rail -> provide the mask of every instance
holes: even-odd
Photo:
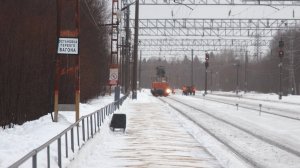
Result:
[[[32,157],[32,168],[37,168],[38,162],[38,158],[37,156],[39,152],[46,150],[46,156],[40,159],[47,162],[42,166],[51,168],[51,163],[50,152],[52,151],[57,152],[57,159],[55,156],[55,162],[58,167],[62,167],[63,156],[62,155],[62,147],[65,147],[65,158],[69,158],[69,150],[72,150],[73,154],[81,148],[85,143],[89,139],[94,137],[95,134],[100,131],[100,126],[103,124],[105,117],[113,113],[123,102],[127,97],[129,95],[125,95],[117,101],[113,102],[98,110],[90,114],[81,117],[78,121],[71,125],[59,134],[50,140],[39,147],[33,150],[17,161],[8,168],[16,168],[20,166],[26,162]],[[50,146],[53,142],[57,141],[57,151],[54,149],[50,150]],[[75,149],[76,145],[74,144],[77,139],[77,148]],[[62,142],[63,135],[65,140],[66,141]],[[79,130],[81,126],[81,131]],[[70,143],[70,148],[69,146]],[[53,164],[53,159],[52,162]]]
[[[197,114],[202,113],[211,118],[215,120],[235,128],[240,131],[249,135],[247,138],[249,142],[259,140],[274,147],[271,147],[272,151],[276,151],[278,147],[278,149],[286,152],[290,154],[295,156],[300,157],[300,151],[299,151],[286,143],[281,143],[283,142],[278,141],[278,138],[273,138],[262,133],[262,134],[241,125],[232,121],[228,120],[221,116],[214,114],[202,109],[183,102],[174,98],[168,97],[160,100],[168,104],[172,108],[180,113],[195,124],[200,127],[210,135],[226,146],[243,160],[248,163],[249,163],[251,167],[255,167],[260,168],[266,167],[266,165],[263,165],[263,162],[257,162],[257,158],[255,159],[248,156],[249,152],[251,153],[251,151],[240,152],[241,146],[237,145],[237,146],[232,145],[232,143],[228,143],[230,140],[224,136],[218,133],[209,127],[205,126],[208,120],[205,118],[198,116],[190,115],[191,110],[187,110],[183,111],[174,106],[174,103],[165,100],[169,99],[188,107],[197,111]],[[199,120],[195,120],[195,118],[201,118],[204,120],[200,123]],[[252,136],[253,140],[249,140]],[[267,150],[262,147],[261,149]],[[251,144],[250,142],[245,144]],[[229,133],[228,135],[233,135]]]
[[[206,98],[204,99],[209,101],[210,101],[224,104],[234,106],[236,106],[238,111],[238,107],[250,110],[258,111],[260,116],[262,112],[263,113],[277,116],[290,119],[293,120],[300,121],[300,118],[298,117],[294,117],[282,114],[276,113],[277,112],[272,112],[264,110],[262,110],[263,106],[263,104],[257,104],[257,106],[253,105],[248,105],[244,103],[244,105],[239,103],[229,103],[223,100],[223,101],[210,98]],[[266,107],[265,109],[281,111],[284,110],[279,108],[274,107]],[[254,99],[252,100],[256,100],[258,99]],[[205,98],[201,98],[203,99]],[[294,103],[293,105],[295,105]],[[298,103],[297,105],[299,105]],[[286,113],[286,110],[285,111]]]

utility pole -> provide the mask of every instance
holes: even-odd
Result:
[[[213,73],[212,68],[210,72],[211,72],[211,81],[210,79],[211,83],[210,84],[211,88],[211,92],[212,94],[213,86]]]
[[[297,94],[296,85],[295,79],[294,64],[293,46],[294,40],[293,41],[293,36],[291,35],[290,40],[290,44],[289,59],[289,88],[290,94]],[[292,35],[292,32],[290,32],[291,33]]]
[[[280,60],[279,67],[280,68],[279,75],[279,100],[283,99],[282,98],[282,68],[283,64],[282,61],[284,54],[283,48],[284,46],[284,41],[283,43],[282,38],[279,42],[279,56]]]
[[[207,65],[205,68],[205,91],[204,93],[206,96],[207,92]]]
[[[256,58],[258,63],[260,59],[260,46],[259,39],[260,41],[260,37],[257,33],[256,38]]]
[[[244,77],[244,91],[246,94],[248,87],[247,77],[247,73],[248,59],[248,51],[246,51],[245,56],[245,69],[244,74],[245,72]]]
[[[208,70],[207,69],[209,65],[209,54],[207,53],[205,53],[205,90],[204,95],[208,94],[207,93],[207,72]]]
[[[257,56],[256,54],[257,58],[257,62],[259,62],[260,58],[260,36],[258,32],[259,26],[258,28],[259,23],[256,28],[256,36],[255,34],[256,42],[256,52]]]
[[[118,41],[119,33],[119,20],[118,16],[119,6],[119,1],[113,0],[112,3],[112,7],[111,24],[111,51],[110,64],[118,64],[118,47],[119,39]]]
[[[191,86],[194,86],[193,75],[194,77],[193,72],[193,59],[194,61],[193,56],[193,50],[192,48],[191,55]]]
[[[142,56],[142,52],[140,49],[140,54],[139,67],[139,89],[141,92],[141,68]]]
[[[282,69],[283,63],[282,62],[282,58],[280,58],[279,69],[280,67],[280,71],[279,74],[280,72],[279,76],[280,74],[279,79],[279,100],[283,99],[282,98]]]
[[[238,62],[235,64],[236,68],[236,95],[238,95],[239,89],[239,65],[240,67],[239,62]]]
[[[128,7],[126,8],[126,12],[125,21],[126,25],[125,30],[126,28],[125,43],[125,93],[127,93],[129,92],[130,78],[130,42],[129,44],[130,38],[130,31],[129,27],[130,21],[129,23],[130,15],[130,7]]]
[[[135,9],[135,19],[134,36],[134,45],[133,62],[133,66],[132,83],[132,99],[137,99],[137,71],[138,53],[138,36],[139,24],[138,26],[139,20],[139,0],[136,0]]]
[[[118,98],[119,93],[120,89],[119,82],[119,59],[118,53],[119,55],[119,1],[114,0],[112,1],[112,5],[111,26],[111,51],[109,69],[109,78],[108,82],[110,90],[109,89],[109,94],[111,94],[112,88],[114,85],[115,87],[115,98]]]
[[[126,60],[125,43],[125,39],[126,38],[122,37],[122,41],[121,48],[122,48],[121,52],[122,50],[121,55],[122,60],[121,63],[122,61],[121,76],[122,92],[123,93],[125,93],[125,78],[126,66],[125,61],[126,63],[125,59]]]

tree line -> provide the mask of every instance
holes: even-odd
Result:
[[[21,124],[27,121],[36,119],[53,111],[53,94],[55,65],[56,47],[57,39],[56,35],[57,25],[57,17],[56,0],[43,1],[37,0],[17,1],[19,0],[2,0],[0,7],[0,111],[0,127],[11,126],[14,124]],[[108,27],[104,27],[98,26],[108,21],[108,4],[104,1],[98,1],[86,0],[80,2],[80,43],[79,47],[81,76],[81,102],[84,102],[99,95],[105,91],[104,88],[107,82],[108,76],[108,62],[110,56]],[[68,76],[63,76],[60,84],[62,92],[67,90],[67,94],[60,95],[60,100],[69,99],[67,95],[74,93],[71,86],[65,85],[63,81],[67,80]],[[68,58],[65,58],[65,64],[68,64]]]

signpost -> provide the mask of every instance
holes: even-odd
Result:
[[[116,65],[110,65],[113,67],[110,68],[109,81],[109,85],[117,85],[118,83],[118,67],[117,66],[119,65],[114,64]]]
[[[54,122],[58,122],[58,111],[75,111],[75,121],[79,121],[79,114],[80,92],[80,68],[79,45],[79,0],[57,0],[57,53],[55,61],[55,70],[54,93]],[[71,76],[72,81],[74,85],[75,91],[74,89],[75,95],[74,101],[70,104],[66,104],[58,103],[63,101],[59,99],[59,84],[64,82],[60,82],[60,78],[65,75]],[[68,62],[67,67],[63,62]],[[69,20],[71,22],[65,22],[65,20]],[[69,65],[69,62],[73,62],[73,63]]]
[[[108,83],[110,87],[110,91],[111,93],[111,88],[112,86],[116,86],[115,89],[115,101],[117,101],[119,99],[120,95],[120,87],[118,86],[119,82],[118,79],[120,78],[118,77],[119,71],[119,65],[117,64],[111,64],[110,67],[109,77],[109,81]]]

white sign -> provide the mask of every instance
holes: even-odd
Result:
[[[116,84],[117,84],[118,76],[118,68],[110,68],[109,83],[113,85]]]
[[[60,54],[78,54],[78,38],[59,38],[57,53]]]

